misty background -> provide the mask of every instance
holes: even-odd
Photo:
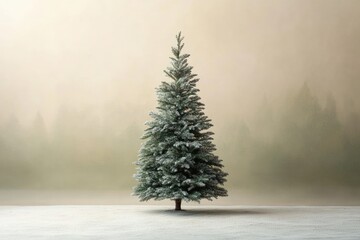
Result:
[[[103,1],[89,0],[39,1],[1,0],[0,5],[0,189],[130,189],[137,183],[132,179],[145,122],[151,118],[147,114],[157,107],[155,89],[166,78],[163,70],[168,66],[171,47],[175,44],[175,35],[181,30],[185,37],[185,52],[191,54],[190,63],[200,78],[198,86],[206,114],[213,120],[217,153],[224,162],[225,171],[229,172],[227,187],[235,189],[296,188],[319,188],[360,189],[360,173],[360,1],[311,0],[201,1]]]

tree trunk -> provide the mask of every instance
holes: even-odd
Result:
[[[175,210],[181,210],[181,199],[175,199]]]

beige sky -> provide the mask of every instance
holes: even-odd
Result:
[[[16,114],[25,123],[32,120],[38,111],[42,113],[47,123],[51,124],[61,104],[77,108],[90,108],[100,113],[105,109],[115,107],[134,112],[134,121],[141,123],[148,119],[147,113],[155,107],[156,99],[154,88],[165,79],[163,72],[169,61],[170,48],[175,42],[175,35],[180,29],[185,36],[185,51],[191,54],[190,63],[201,80],[198,85],[206,110],[216,125],[226,124],[226,120],[233,117],[246,118],[265,96],[272,101],[280,101],[288,91],[299,88],[305,80],[323,99],[330,91],[337,98],[340,108],[349,103],[352,97],[355,106],[359,108],[360,72],[360,1],[308,0],[295,1],[279,0],[217,1],[209,0],[189,1],[120,1],[70,0],[10,1],[0,0],[0,119],[5,119],[11,114]]]

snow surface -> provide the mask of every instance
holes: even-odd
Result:
[[[172,210],[173,206],[97,205],[59,205],[55,206],[0,206],[0,239],[8,240],[37,239],[56,239],[67,240],[88,239],[113,239],[120,240],[143,239],[183,239],[263,239],[335,239],[339,240],[349,239],[360,240],[360,207],[275,207],[269,206],[263,207],[241,206],[184,206],[186,211],[176,212]]]

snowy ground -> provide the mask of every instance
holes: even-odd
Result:
[[[173,206],[117,205],[55,205],[53,206],[0,206],[0,239],[8,240],[37,239],[49,239],[68,240],[84,239],[88,240],[113,239],[120,240],[143,239],[169,240],[180,239],[263,239],[334,239],[338,240],[353,239],[360,240],[360,207],[343,207],[339,206],[333,207],[272,207],[228,206],[184,206],[186,211],[176,212],[172,210]]]

